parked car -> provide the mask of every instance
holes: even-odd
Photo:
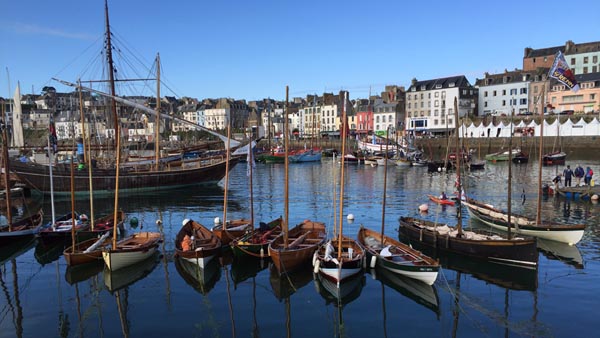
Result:
[[[560,112],[559,115],[572,115],[574,114],[574,110],[564,110]]]

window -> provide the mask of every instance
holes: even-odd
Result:
[[[436,84],[435,88],[438,89],[442,88],[442,85],[440,84]]]
[[[493,96],[497,96],[497,91],[494,90],[493,92]]]
[[[427,115],[428,116],[430,117],[431,115],[431,110],[428,110]]]
[[[583,73],[586,74],[588,73],[588,67],[586,66],[584,67],[583,68]]]
[[[525,105],[527,104],[527,100],[526,98],[522,98],[521,100],[520,98],[520,105]]]
[[[452,122],[452,119],[450,119],[452,118],[448,119],[448,124],[450,124],[451,126]]]
[[[506,89],[502,90],[502,95],[505,96],[506,94],[506,90],[504,90]],[[511,91],[511,96],[512,94],[512,89]]]
[[[424,102],[420,102],[420,107],[423,108],[424,106]]]
[[[448,110],[448,114],[449,116],[453,114],[453,109],[451,108],[449,109]]]
[[[592,59],[593,61],[591,62],[596,63],[598,62],[598,56],[596,55],[594,55]]]
[[[435,100],[434,102],[434,106],[437,107],[439,106],[439,100]]]
[[[484,103],[484,107],[488,107],[488,103],[486,100]]]
[[[386,116],[384,116],[386,115],[382,116],[382,123],[385,123],[386,121]]]
[[[527,94],[527,88],[521,88],[520,90],[520,94]]]
[[[454,87],[455,85],[455,83],[454,82],[450,82],[448,86],[449,87]]]
[[[408,107],[410,110],[411,106],[411,103],[408,103]]]
[[[547,62],[547,56],[544,56],[544,62]],[[535,59],[534,59],[535,60]],[[535,61],[534,62],[535,62]]]
[[[436,116],[437,117],[439,113],[439,112],[436,108],[434,111],[434,116]]]
[[[589,59],[588,56],[585,56],[583,59],[583,63],[586,64],[587,64]]]
[[[488,93],[486,90],[484,93],[484,97],[488,97]]]
[[[435,98],[439,97],[439,92],[435,92],[434,95],[434,97],[437,97]]]
[[[571,65],[575,65],[576,62],[575,58],[571,58],[570,62],[571,60]]]
[[[434,125],[438,125],[438,121],[436,118],[434,121]]]
[[[506,100],[502,100],[502,106],[506,106]]]
[[[592,66],[592,73],[596,73],[597,71],[597,66]]]
[[[420,95],[421,100],[422,99],[424,98],[424,94],[422,92]]]
[[[591,100],[595,100],[595,94],[591,93],[593,94],[589,94],[590,101]]]
[[[428,98],[431,99],[431,92],[428,93]]]
[[[376,123],[379,123],[380,122],[380,118],[378,115],[376,118]]]

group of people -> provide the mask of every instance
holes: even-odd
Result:
[[[588,166],[585,170],[578,164],[574,171],[570,167],[570,165],[566,165],[568,166],[563,170],[564,182],[565,187],[572,187],[572,179],[574,175],[576,182],[576,186],[582,186],[581,179],[583,178],[584,182],[583,185],[591,185],[593,174],[593,170]],[[554,178],[553,182],[557,185],[560,183],[561,179],[560,174]]]

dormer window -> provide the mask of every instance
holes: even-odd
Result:
[[[426,86],[425,85],[421,85],[420,90],[426,90]]]
[[[454,82],[450,82],[449,85],[449,87],[454,87],[455,85],[455,83]]]
[[[441,89],[442,87],[442,85],[440,84],[436,84],[435,88],[437,89]]]

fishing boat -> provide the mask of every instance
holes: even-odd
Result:
[[[234,256],[239,259],[250,257],[263,258],[268,257],[268,245],[281,234],[282,217],[280,217],[268,223],[261,223],[260,227],[253,230],[234,240],[230,243]]]
[[[284,159],[285,167],[284,194],[284,213],[282,225],[282,235],[278,237],[269,244],[268,251],[275,267],[280,274],[286,274],[297,269],[302,265],[309,262],[314,253],[317,249],[326,239],[325,227],[324,223],[306,220],[289,230],[289,159],[287,154]],[[288,154],[289,133],[288,120],[286,117],[284,124],[284,131],[285,153]],[[289,87],[286,86],[286,97],[285,114],[288,114]]]
[[[393,273],[424,282],[429,285],[433,284],[437,278],[440,267],[439,263],[432,258],[409,246],[381,233],[361,226],[358,235],[358,240],[365,249],[367,254],[367,262],[371,268],[379,267]]]
[[[455,202],[453,200],[449,199],[443,199],[433,195],[429,194],[428,193],[428,198],[433,202],[437,204],[454,206],[455,204]]]
[[[584,234],[585,224],[575,224],[571,225],[545,221],[539,224],[533,219],[520,215],[512,214],[510,217],[510,225],[508,221],[509,217],[506,212],[495,208],[491,205],[468,198],[463,203],[468,209],[471,216],[480,221],[496,229],[507,231],[509,227],[512,232],[523,235],[537,237],[549,240],[565,243],[572,245],[578,243]]]
[[[111,89],[108,93],[59,79],[54,79],[62,84],[87,91],[107,98],[113,103],[109,110],[117,110],[116,102],[150,115],[155,117],[155,159],[152,165],[120,162],[118,175],[115,163],[116,158],[112,152],[104,161],[98,160],[90,176],[86,170],[76,171],[73,180],[71,179],[70,168],[69,164],[44,164],[11,159],[12,169],[23,183],[32,188],[45,193],[50,193],[50,167],[53,172],[53,190],[56,195],[69,195],[71,190],[71,182],[74,181],[74,189],[76,194],[87,194],[91,187],[89,177],[91,176],[95,193],[111,195],[116,187],[114,183],[117,176],[119,183],[118,189],[123,193],[134,192],[155,191],[200,184],[215,185],[222,180],[225,175],[226,166],[230,171],[238,161],[235,157],[226,162],[225,156],[202,157],[183,160],[175,163],[160,163],[160,129],[159,122],[161,118],[170,119],[183,123],[192,128],[202,130],[225,141],[225,137],[205,127],[177,117],[161,112],[160,107],[161,98],[158,92],[157,106],[156,110],[117,95],[115,88],[115,81],[128,81],[128,79],[116,79],[117,74],[114,69],[113,50],[125,50],[129,48],[118,48],[112,44],[112,34],[110,26],[106,23],[104,50],[102,54],[108,62],[107,69],[108,79],[96,79],[89,81],[107,83]],[[105,17],[108,24],[108,5],[105,2]],[[232,148],[241,144],[237,141],[231,140]],[[158,56],[156,70],[160,69]],[[160,88],[160,79],[156,87]],[[120,122],[113,119],[116,125]]]
[[[107,268],[112,271],[118,270],[142,261],[153,255],[157,252],[158,246],[163,239],[161,234],[156,232],[139,232],[125,238],[103,249],[102,255]],[[113,238],[115,238],[115,231],[113,231]]]
[[[363,247],[355,240],[343,235],[343,215],[345,180],[345,175],[344,156],[341,157],[339,211],[338,235],[337,238],[331,239],[317,250],[313,259],[314,268],[314,272],[322,274],[325,278],[329,279],[335,283],[340,287],[340,283],[346,279],[358,274],[363,271],[365,255]],[[342,131],[342,155],[344,155],[346,147],[347,124],[346,105],[347,100],[346,93],[344,93],[344,103],[342,117],[343,124]]]
[[[485,155],[485,160],[488,161],[494,162],[507,161],[509,160],[509,154],[512,158],[513,157],[522,152],[519,148],[515,148],[511,150],[513,151],[506,150],[493,153]]]
[[[462,229],[462,213],[461,202],[457,206],[457,223],[455,228],[446,224],[410,217],[401,217],[399,231],[401,238],[410,243],[415,243],[434,248],[440,251],[454,253],[486,261],[510,265],[519,265],[530,268],[537,269],[538,255],[535,238],[514,238],[503,236],[483,230],[475,230],[467,231]],[[460,177],[460,169],[461,161],[457,161],[457,191],[463,191]],[[454,103],[456,121],[458,121],[458,114],[457,99]],[[458,129],[456,134],[456,148],[459,149]]]
[[[315,147],[296,151],[294,154],[290,155],[289,160],[291,162],[296,162],[294,163],[303,162],[316,162],[321,161],[322,157],[322,152],[320,148]]]
[[[548,153],[547,153],[543,155],[542,160],[543,165],[564,165],[565,163],[567,154],[565,152],[561,151],[556,151]]]
[[[82,232],[89,230],[90,226],[87,217],[76,212],[75,213],[69,212],[57,218],[54,223],[51,221],[46,224],[39,230],[38,235],[42,241],[48,241],[63,240],[72,238],[72,230],[74,230],[76,236],[84,236],[88,238],[94,234],[85,234]]]
[[[203,268],[221,252],[221,240],[210,230],[201,224],[189,219],[184,219],[182,225],[182,227],[176,236],[175,241],[175,256],[188,261],[194,263]]]

